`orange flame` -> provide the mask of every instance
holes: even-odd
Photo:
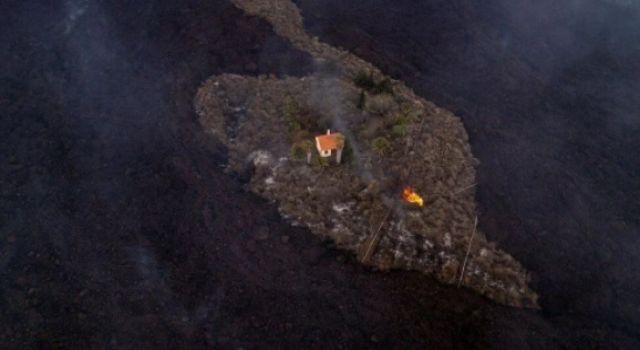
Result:
[[[416,204],[421,207],[424,205],[424,201],[422,197],[414,191],[411,187],[407,186],[403,189],[403,193],[402,193],[404,200],[410,203]]]

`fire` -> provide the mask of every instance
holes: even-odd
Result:
[[[410,203],[416,204],[421,207],[424,205],[424,201],[422,197],[414,191],[411,187],[407,186],[403,189],[403,193],[402,193],[404,200]]]

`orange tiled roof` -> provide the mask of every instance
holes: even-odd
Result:
[[[334,133],[330,134],[322,135],[316,137],[316,139],[319,145],[321,150],[337,150],[340,143],[340,138],[342,138],[342,134],[340,133]]]

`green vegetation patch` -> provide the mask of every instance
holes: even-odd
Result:
[[[409,125],[417,120],[416,116],[407,111],[403,112],[397,114],[394,118],[393,123],[391,126],[391,134],[395,137],[400,137],[406,135]]]
[[[306,156],[306,151],[303,146],[299,143],[295,143],[291,145],[290,150],[290,157],[296,160],[301,160],[305,158]]]
[[[387,152],[386,151],[390,149],[391,145],[391,142],[386,138],[382,136],[378,137],[376,137],[372,142],[372,147],[374,151],[380,155],[382,155]]]

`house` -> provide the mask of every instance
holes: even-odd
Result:
[[[336,150],[336,162],[339,164],[341,161],[342,153],[344,146],[344,138],[343,134],[337,132],[332,134],[328,129],[326,134],[317,136],[315,138],[316,143],[316,147],[320,156],[326,158],[332,156],[332,152]]]

